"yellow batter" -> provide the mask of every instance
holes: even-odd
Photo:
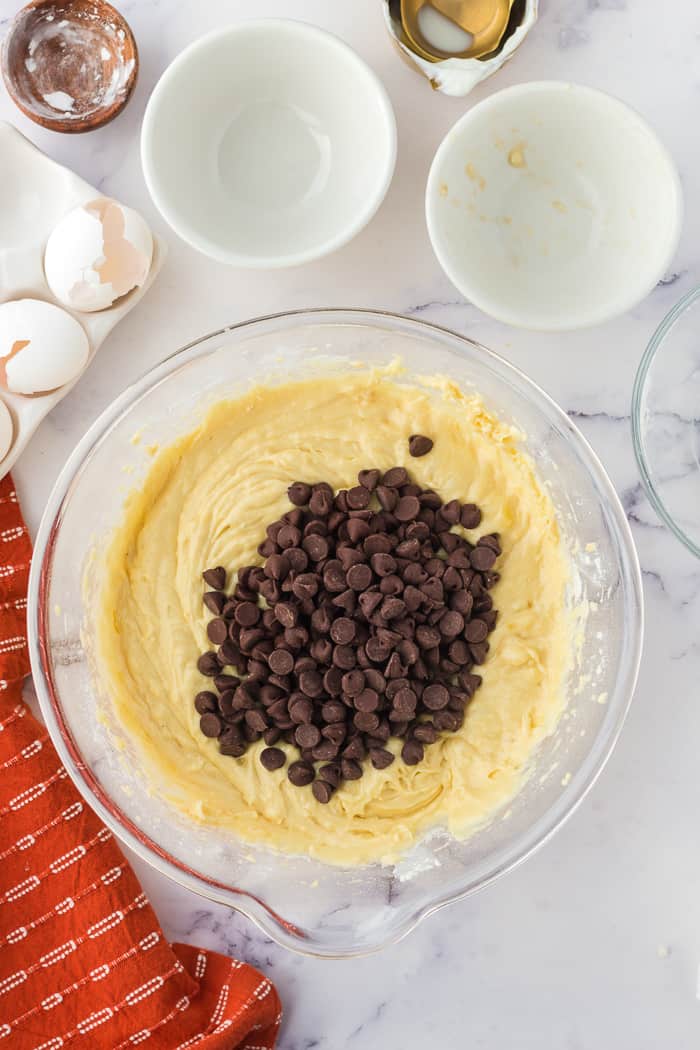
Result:
[[[567,570],[554,511],[512,429],[490,416],[479,399],[438,378],[402,387],[388,371],[359,370],[355,373],[254,390],[240,400],[216,404],[196,430],[158,454],[142,488],[128,499],[123,522],[110,542],[99,605],[98,656],[118,718],[163,792],[195,819],[231,829],[241,838],[336,863],[354,864],[394,858],[430,826],[443,825],[462,837],[516,791],[535,745],[554,728],[563,704],[562,682],[571,657],[571,626],[563,601]],[[264,771],[258,759],[263,743],[252,746],[241,760],[225,756],[200,731],[192,697],[210,684],[196,669],[197,656],[209,647],[205,627],[211,615],[202,604],[202,568],[220,564],[229,569],[261,560],[255,552],[267,525],[289,509],[286,490],[292,480],[325,480],[337,488],[353,485],[359,468],[406,466],[419,485],[434,488],[444,498],[478,503],[484,516],[477,534],[498,531],[502,537],[501,580],[492,593],[500,614],[480,688],[468,707],[464,728],[427,747],[425,761],[409,768],[399,759],[382,772],[366,764],[363,779],[343,784],[327,806],[315,802],[310,789],[291,786],[285,771]],[[406,441],[412,432],[434,438],[434,450],[424,458],[410,459]]]

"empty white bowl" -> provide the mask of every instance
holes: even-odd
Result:
[[[678,242],[682,219],[682,198],[679,178],[672,158],[648,124],[624,103],[601,92],[580,85],[551,81],[518,85],[499,92],[473,107],[455,124],[439,147],[430,171],[426,195],[426,216],[433,248],[445,272],[463,295],[486,313],[511,325],[542,330],[573,329],[603,322],[636,306],[651,290],[670,264]]]
[[[396,152],[396,127],[391,104],[381,82],[357,54],[336,37],[304,23],[267,19],[239,23],[206,35],[183,51],[162,76],[149,100],[143,123],[141,146],[145,178],[155,204],[176,233],[195,248],[222,262],[256,268],[291,266],[322,256],[345,244],[367,224],[383,200],[393,174]]]

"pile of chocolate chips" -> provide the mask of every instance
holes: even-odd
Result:
[[[485,661],[497,615],[489,591],[499,578],[493,567],[501,550],[497,534],[483,535],[474,546],[452,528],[458,524],[471,531],[481,523],[480,508],[453,500],[444,505],[438,494],[413,484],[404,468],[362,471],[357,486],[335,493],[329,484],[296,482],[287,490],[293,509],[267,527],[267,537],[258,549],[265,564],[240,568],[231,594],[226,593],[226,571],[218,566],[202,573],[210,588],[203,600],[215,617],[208,624],[208,637],[216,648],[201,655],[197,667],[217,688],[198,693],[195,699],[202,733],[218,739],[221,753],[240,758],[252,742],[265,739],[260,761],[266,770],[280,769],[288,760],[279,740],[295,746],[300,755],[287,769],[289,780],[297,786],[311,785],[316,800],[326,804],[342,782],[361,778],[365,759],[381,770],[396,759],[386,744],[392,736],[402,740],[401,759],[410,766],[422,761],[426,746],[463,725],[465,707],[482,681],[472,669]],[[419,456],[429,439],[414,434],[412,454]]]

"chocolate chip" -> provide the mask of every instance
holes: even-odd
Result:
[[[212,712],[207,712],[200,717],[199,725],[202,733],[209,738],[217,738],[221,733],[224,725],[218,715]]]
[[[306,697],[301,693],[294,702],[290,699],[288,706],[290,720],[296,724],[302,724],[311,722],[313,715],[314,708],[310,698]]]
[[[386,688],[386,679],[376,668],[368,668],[364,670],[366,685],[379,694],[383,694]]]
[[[470,644],[470,650],[472,658],[475,664],[481,665],[485,662],[489,647],[487,642]]]
[[[343,779],[349,781],[361,779],[363,773],[361,766],[355,759],[343,757],[341,764],[341,772]]]
[[[403,578],[405,583],[418,587],[427,580],[428,574],[422,566],[417,564],[408,564],[403,571]]]
[[[214,678],[214,684],[219,692],[224,692],[230,690],[235,690],[240,684],[240,679],[235,676],[224,674],[217,674]]]
[[[194,705],[197,712],[201,715],[217,711],[218,701],[216,695],[210,691],[200,691],[195,697]]]
[[[394,652],[391,656],[386,666],[386,675],[388,679],[399,678],[403,678],[405,673],[405,669],[402,664],[398,653]]]
[[[347,732],[347,728],[345,722],[340,721],[325,726],[321,731],[322,736],[336,747],[342,745],[346,738]],[[346,713],[343,713],[343,719]]]
[[[466,620],[471,614],[473,606],[473,597],[468,590],[460,590],[451,595],[449,599],[449,605],[450,609],[459,612]]]
[[[346,574],[339,560],[335,559],[331,559],[324,567],[323,574],[323,580],[326,590],[335,593],[340,593],[346,589]]]
[[[290,764],[287,772],[288,778],[293,785],[299,787],[306,786],[314,781],[315,775],[313,766],[304,761],[296,761]]]
[[[471,566],[478,571],[483,572],[490,570],[497,560],[497,554],[490,546],[477,546],[472,551],[469,557]]]
[[[403,746],[401,753],[401,757],[406,765],[416,765],[422,761],[424,757],[424,747],[420,741],[413,739],[409,739]]]
[[[366,619],[369,619],[377,608],[377,606],[381,604],[383,597],[380,590],[374,591],[367,591],[359,595],[359,604]]]
[[[358,475],[358,483],[370,491],[374,491],[381,477],[381,472],[376,469],[371,469],[367,470],[361,470]]]
[[[470,662],[470,651],[468,645],[463,640],[455,640],[450,645],[448,651],[449,657],[451,661],[458,665],[464,665]]]
[[[418,698],[414,690],[404,685],[393,697],[393,705],[394,711],[402,719],[411,718],[415,711]]]
[[[445,503],[441,509],[441,514],[444,520],[451,525],[455,525],[460,521],[461,505],[459,501],[454,499]]]
[[[349,671],[343,676],[342,683],[343,693],[348,696],[355,697],[359,695],[365,687],[365,676],[362,670],[357,669]]]
[[[409,437],[408,447],[410,455],[415,458],[424,456],[432,450],[434,443],[429,437],[418,434],[414,434]]]
[[[361,563],[351,567],[347,573],[347,583],[349,587],[358,592],[366,590],[372,582],[372,571],[367,564]]]
[[[353,510],[364,509],[369,506],[370,498],[370,490],[361,484],[352,488],[347,491],[347,503],[349,508]]]
[[[370,562],[372,570],[380,577],[384,577],[396,572],[397,566],[396,559],[387,553],[375,553],[371,555]]]
[[[392,512],[398,503],[399,495],[395,488],[392,488],[384,484],[377,486],[376,492],[380,505],[385,511]]]
[[[387,749],[381,748],[371,748],[369,753],[372,766],[379,771],[388,768],[394,762],[395,758],[394,754]]]
[[[250,627],[256,624],[260,618],[261,611],[259,607],[251,602],[247,601],[239,604],[236,609],[234,616],[235,621],[241,626],[246,627]]]
[[[382,479],[382,484],[386,486],[397,488],[402,486],[408,484],[409,480],[407,472],[403,467],[395,467],[386,471]]]
[[[354,696],[354,706],[357,711],[365,713],[371,713],[376,711],[379,706],[379,695],[373,688],[363,688],[362,691]]]
[[[337,557],[346,572],[351,566],[366,561],[363,552],[353,547],[347,546],[338,547],[336,551]]]
[[[311,643],[310,651],[311,657],[320,664],[326,665],[330,663],[333,651],[333,646],[330,640],[326,638],[320,638]]]
[[[216,653],[210,651],[202,654],[198,659],[197,663],[197,667],[200,673],[208,677],[213,677],[219,674],[221,667],[217,658]]]
[[[481,522],[482,516],[480,509],[474,504],[467,503],[462,506],[460,514],[460,522],[463,527],[470,530],[478,527]]]
[[[207,634],[210,641],[216,645],[220,645],[225,641],[228,636],[228,625],[223,618],[218,617],[209,621],[207,628]]]
[[[484,641],[489,633],[489,629],[485,621],[479,618],[475,618],[468,623],[464,629],[464,637],[468,643],[479,643]]]
[[[207,608],[211,612],[216,616],[221,616],[223,612],[226,601],[226,597],[221,591],[208,591],[203,596],[203,602]]]
[[[463,723],[463,717],[456,713],[448,710],[440,710],[435,713],[433,720],[435,727],[441,731],[455,732],[460,728]]]
[[[278,602],[274,608],[274,614],[276,618],[285,628],[289,628],[293,627],[297,624],[299,615],[298,609],[294,604],[283,602]]]
[[[301,540],[301,531],[296,527],[292,525],[285,525],[279,532],[277,538],[277,542],[280,548],[284,550],[288,548],[296,548]]]
[[[325,489],[316,489],[312,494],[309,500],[309,508],[313,514],[319,517],[327,517],[331,512],[333,505],[333,495]]]
[[[218,567],[207,569],[202,574],[204,580],[213,590],[218,591],[224,590],[226,583],[226,571],[224,567],[218,565]]]
[[[359,543],[369,535],[370,529],[368,523],[360,518],[352,518],[347,523],[347,533],[349,540],[353,543]]]
[[[311,698],[316,698],[321,696],[323,692],[323,681],[321,675],[315,670],[305,670],[299,676],[299,686],[302,692],[307,696]]]
[[[306,723],[299,726],[295,732],[295,740],[300,748],[314,748],[321,740],[321,732],[314,724]]]
[[[311,496],[311,486],[302,482],[296,482],[289,486],[287,493],[290,502],[297,507],[303,507],[307,505]]]
[[[217,703],[218,711],[226,721],[232,721],[237,713],[237,710],[234,705],[234,690],[230,690],[221,694]]]
[[[432,711],[437,711],[442,709],[447,706],[450,698],[450,694],[445,686],[441,684],[431,684],[424,689],[422,695],[422,702],[425,707]]]
[[[340,764],[335,761],[321,767],[318,771],[318,778],[326,782],[336,789],[339,785],[341,780],[341,775]]]
[[[326,692],[331,696],[335,696],[339,695],[341,691],[342,671],[340,668],[333,666],[326,671],[323,678],[323,685]]]
[[[334,723],[342,721],[345,717],[346,709],[344,704],[339,701],[331,700],[324,703],[321,710],[322,717],[326,723]]]
[[[348,644],[354,639],[356,632],[356,626],[353,620],[346,617],[340,617],[331,625],[330,632],[330,636],[332,640],[338,644]]]
[[[311,560],[315,562],[319,562],[328,557],[329,549],[329,543],[325,536],[315,533],[305,536],[302,542],[302,548]]]
[[[420,625],[416,630],[416,641],[419,647],[423,650],[429,650],[439,645],[441,640],[441,636],[439,631],[433,627]]]
[[[285,765],[286,761],[285,753],[282,749],[275,747],[267,747],[260,752],[260,761],[264,768],[269,771],[273,771],[279,769]]]
[[[262,711],[256,709],[252,709],[245,712],[245,722],[254,732],[262,734],[268,726],[268,721]]]
[[[450,639],[455,637],[463,631],[464,627],[464,617],[458,612],[450,610],[446,612],[441,618],[439,622],[439,632],[445,638]]]
[[[356,665],[356,654],[352,647],[348,645],[337,645],[333,652],[333,662],[335,666],[343,670],[350,670]]]
[[[287,558],[283,554],[273,553],[267,558],[264,570],[266,576],[276,581],[284,579],[288,574],[290,570],[290,564]]]
[[[482,535],[477,542],[477,546],[486,546],[493,550],[497,556],[501,554],[501,550],[500,537],[498,533]]]
[[[418,498],[412,495],[401,496],[394,511],[395,517],[401,522],[411,521],[416,518],[420,510],[420,504]]]
[[[380,613],[382,618],[387,621],[395,620],[404,615],[406,611],[406,604],[402,599],[392,596],[387,596],[384,599],[380,608]]]
[[[294,657],[290,651],[280,648],[273,651],[268,658],[268,664],[270,668],[275,674],[284,675],[291,673],[294,667]]]
[[[334,787],[326,780],[316,779],[312,785],[312,792],[316,800],[322,804],[327,804],[330,800],[334,792]]]
[[[439,737],[439,733],[435,726],[431,721],[420,723],[413,729],[413,738],[424,744],[431,744],[437,741]]]
[[[359,735],[352,738],[343,750],[343,758],[348,760],[361,761],[365,758],[365,749],[360,736]]]

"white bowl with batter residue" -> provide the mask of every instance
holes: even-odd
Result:
[[[568,330],[599,324],[635,307],[652,289],[670,265],[678,243],[683,213],[680,180],[672,157],[643,118],[618,99],[585,86],[557,81],[543,81],[512,86],[478,103],[453,126],[438,149],[429,174],[426,195],[427,224],[434,251],[447,276],[467,299],[491,316],[515,326],[540,330]]]

